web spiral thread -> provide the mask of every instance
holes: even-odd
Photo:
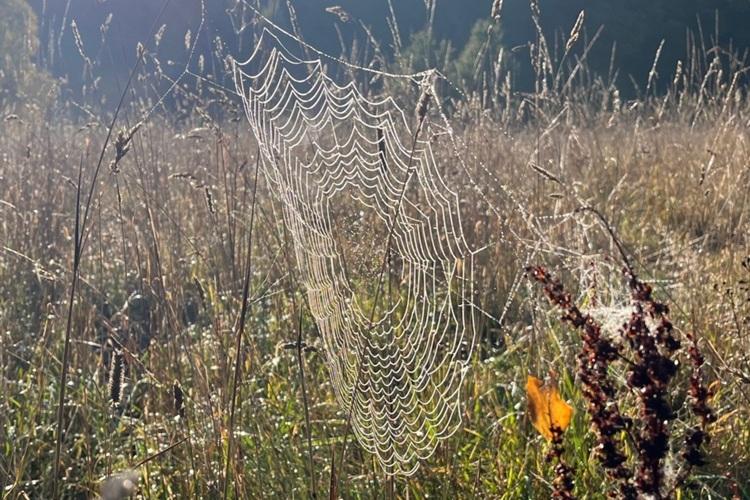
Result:
[[[282,206],[283,218],[291,237],[301,284],[323,341],[325,356],[336,398],[350,416],[352,429],[362,448],[376,455],[385,471],[410,476],[460,424],[460,387],[474,343],[472,307],[473,255],[463,235],[457,195],[444,180],[430,144],[432,124],[409,113],[390,96],[367,97],[352,80],[342,86],[327,75],[322,61],[297,58],[275,34],[265,28],[250,59],[235,63],[235,81],[251,129],[260,147],[262,172]],[[403,85],[429,85],[429,73],[401,76],[378,74],[380,78],[403,78]],[[388,263],[386,275],[378,274],[380,260]],[[385,289],[376,305],[377,288]],[[386,255],[387,238],[393,241]]]

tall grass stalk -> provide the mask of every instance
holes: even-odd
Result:
[[[108,128],[104,143],[103,143],[90,185],[82,217],[80,201],[83,166],[83,157],[80,166],[76,195],[74,244],[69,300],[64,341],[64,348],[59,383],[54,470],[54,489],[57,493],[60,468],[60,458],[63,435],[65,393],[69,364],[73,309],[80,269],[80,263],[86,239],[86,231],[88,218],[105,154],[126,95],[142,59],[144,52],[140,51],[136,61],[131,70],[130,75],[123,91]],[[164,9],[170,0],[165,0]]]
[[[234,439],[234,429],[237,397],[241,377],[242,359],[242,343],[249,304],[248,298],[252,271],[252,261],[253,235],[257,198],[257,190],[260,166],[260,149],[257,149],[253,188],[251,202],[250,222],[247,240],[247,249],[245,263],[245,271],[243,283],[241,310],[237,321],[235,337],[235,352],[234,373],[230,404],[230,413],[228,429],[226,460],[224,472],[223,499],[228,498],[229,473],[232,461],[232,447]]]

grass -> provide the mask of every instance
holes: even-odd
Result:
[[[376,461],[351,441],[341,468],[337,468],[347,429],[347,415],[334,398],[315,325],[304,305],[304,293],[295,282],[279,206],[263,179],[254,176],[257,148],[242,119],[233,119],[240,104],[227,94],[222,101],[176,88],[186,119],[179,122],[157,114],[139,128],[115,173],[94,174],[96,163],[84,158],[81,183],[92,188],[88,242],[81,257],[77,300],[72,303],[68,375],[63,377],[67,309],[72,266],[79,160],[83,150],[116,152],[100,143],[112,127],[78,118],[57,101],[32,101],[0,111],[0,410],[0,482],[4,498],[46,497],[55,489],[56,396],[65,380],[60,483],[64,497],[85,498],[97,493],[104,478],[134,468],[140,473],[139,494],[144,498],[221,496],[227,463],[230,493],[243,498],[294,498],[328,494],[332,464],[336,463],[339,494],[346,498],[378,498],[391,489]],[[465,227],[471,244],[487,248],[478,255],[478,305],[494,319],[479,315],[478,345],[462,390],[463,424],[412,477],[392,480],[397,498],[547,498],[551,493],[552,465],[545,460],[548,446],[529,423],[523,389],[528,374],[556,372],[563,397],[576,409],[572,426],[565,434],[566,462],[575,467],[575,491],[580,498],[602,498],[606,478],[591,455],[594,440],[574,366],[581,342],[523,273],[524,266],[538,262],[556,271],[579,302],[606,326],[618,326],[628,298],[616,247],[593,213],[579,210],[584,204],[601,210],[615,230],[641,278],[656,285],[655,295],[673,306],[671,315],[678,333],[694,332],[707,358],[706,374],[718,420],[711,428],[707,465],[695,471],[692,488],[680,489],[681,498],[750,497],[744,478],[750,477],[750,367],[747,362],[750,309],[748,255],[750,172],[749,107],[744,92],[731,85],[733,74],[677,78],[667,93],[619,104],[615,87],[581,75],[575,85],[531,97],[509,89],[502,101],[481,109],[474,100],[455,107],[451,114],[468,168],[466,172],[445,161],[445,179],[460,193]],[[120,407],[111,405],[108,384],[113,350],[123,351],[125,375]],[[126,130],[150,108],[146,91],[134,90],[117,125]],[[184,389],[184,419],[174,405],[174,381]],[[248,274],[248,314],[240,323],[244,275]],[[434,147],[439,160],[451,157],[450,145],[438,140]],[[620,403],[627,414],[637,410],[637,398],[630,393]],[[684,382],[668,397],[677,404],[686,399]],[[229,428],[236,429],[231,460],[227,455]],[[249,219],[257,188],[256,221]],[[302,397],[303,362],[306,398]]]

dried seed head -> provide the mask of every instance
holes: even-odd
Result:
[[[334,6],[328,7],[324,10],[327,12],[337,16],[342,23],[346,23],[350,21],[352,17],[340,6],[336,5]]]
[[[175,412],[176,415],[181,418],[185,418],[184,397],[183,391],[179,382],[180,381],[175,380],[173,384],[173,397]]]
[[[100,33],[101,33],[103,37],[108,32],[113,18],[113,14],[109,13],[102,24],[100,26]]]
[[[427,114],[430,102],[433,96],[434,90],[433,92],[432,75],[429,76],[422,84],[422,92],[418,101],[416,108],[416,112],[417,118],[420,123],[424,120]]]
[[[110,365],[109,380],[108,384],[110,401],[113,406],[120,406],[122,393],[122,389],[124,384],[124,357],[122,351],[114,351]]]
[[[166,30],[167,26],[166,24],[162,24],[158,31],[155,33],[154,38],[155,45],[157,48],[160,44]]]
[[[491,17],[495,23],[499,22],[500,18],[501,11],[503,4],[503,0],[494,0],[491,11]]]
[[[565,51],[569,52],[580,36],[582,29],[585,16],[585,12],[582,10],[579,14],[575,24],[574,24],[567,42]]]
[[[130,150],[130,144],[133,137],[143,124],[144,122],[140,121],[128,130],[122,129],[119,131],[115,140],[115,158],[110,165],[110,170],[114,173],[118,172],[118,166],[120,162]]]
[[[207,206],[211,214],[215,214],[217,212],[216,211],[212,194],[210,188],[207,186],[204,187],[204,192]]]
[[[682,68],[683,64],[681,60],[678,60],[674,75],[673,82],[673,87],[677,87],[679,81],[682,76],[683,69]]]
[[[177,179],[189,182],[192,188],[196,189],[205,188],[204,184],[196,177],[192,173],[188,172],[179,172],[169,175],[168,179]]]
[[[533,17],[535,21],[538,21],[541,16],[541,11],[539,5],[539,1],[537,0],[530,0],[530,8],[532,13],[532,17]]]
[[[92,62],[86,54],[84,50],[83,42],[75,20],[73,20],[70,25],[74,40],[75,45],[78,52],[80,56],[84,61],[86,65],[90,67],[92,66]]]

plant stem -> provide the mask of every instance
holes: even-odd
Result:
[[[234,426],[237,394],[241,376],[242,358],[242,341],[248,307],[249,288],[252,272],[252,255],[253,231],[257,198],[257,190],[260,159],[259,149],[256,155],[256,166],[251,205],[250,225],[249,230],[242,298],[242,304],[236,332],[235,347],[234,379],[231,397],[229,425],[227,443],[227,453],[224,476],[223,499],[228,498],[229,471],[232,460],[232,447],[234,435]]]
[[[88,193],[83,215],[81,219],[81,189],[83,166],[83,156],[80,163],[76,196],[74,247],[74,256],[65,333],[63,355],[59,384],[56,431],[56,440],[54,462],[53,495],[59,496],[58,485],[60,469],[60,460],[63,437],[64,406],[67,380],[70,358],[70,346],[72,327],[72,317],[80,266],[80,262],[85,242],[86,226],[99,175],[106,151],[118,117],[127,93],[146,50],[141,50],[132,68],[126,84],[123,90],[109,126],[105,140],[102,146]],[[164,0],[161,10],[152,25],[151,32],[153,33],[157,23],[161,18],[170,0]]]
[[[312,498],[317,498],[316,483],[315,477],[311,434],[311,430],[308,400],[306,386],[304,367],[304,361],[302,353],[302,311],[300,310],[299,314],[297,344],[297,356],[300,373],[300,380],[302,393],[304,413],[306,428],[306,432],[309,460],[309,468]]]

